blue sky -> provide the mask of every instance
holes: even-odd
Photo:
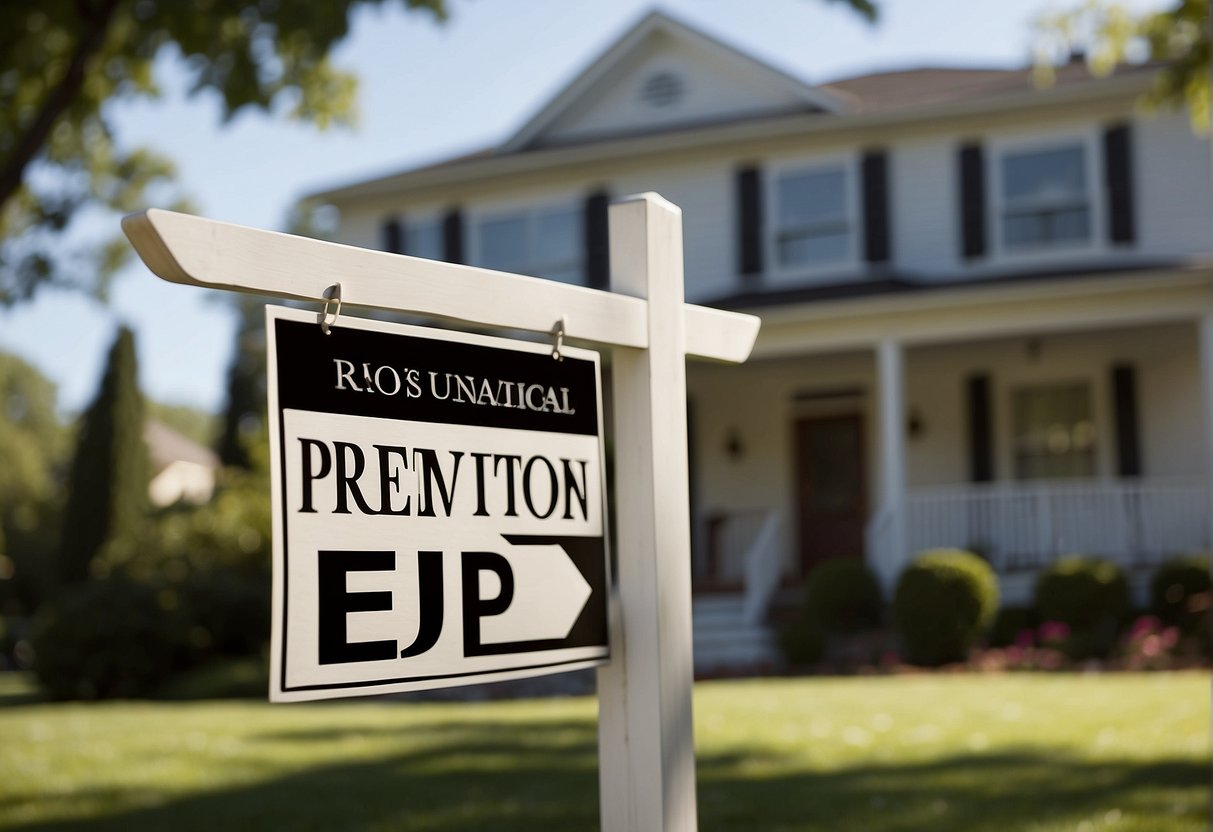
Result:
[[[291,204],[302,194],[502,141],[643,14],[655,6],[811,83],[881,69],[926,65],[1023,65],[1031,58],[1033,20],[1043,11],[1073,5],[1037,0],[883,0],[881,21],[872,27],[841,4],[815,0],[496,0],[450,0],[452,15],[444,26],[396,7],[358,12],[349,38],[337,49],[336,62],[360,76],[358,128],[323,132],[256,114],[245,114],[224,127],[213,98],[185,98],[183,80],[170,57],[158,65],[166,96],[155,102],[123,105],[113,111],[120,142],[152,146],[176,159],[181,184],[203,216],[267,228],[281,228]],[[107,307],[77,295],[54,292],[0,315],[0,349],[20,354],[60,384],[60,409],[75,412],[90,400],[115,326],[124,321],[137,330],[142,388],[154,399],[217,410],[222,406],[224,377],[231,350],[233,320],[216,292],[162,283],[138,263],[119,276]],[[1159,7],[1157,0],[1135,0],[1132,7]]]

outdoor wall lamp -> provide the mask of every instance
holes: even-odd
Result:
[[[740,459],[744,454],[745,448],[739,432],[735,426],[728,429],[725,437],[724,450],[726,454],[730,459],[735,461]]]

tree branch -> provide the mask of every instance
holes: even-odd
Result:
[[[45,98],[37,114],[20,137],[9,156],[0,167],[0,210],[7,204],[23,182],[25,170],[46,142],[57,121],[69,108],[80,93],[89,61],[103,47],[111,21],[121,0],[105,0],[97,8],[86,11],[81,3],[82,35],[72,53],[67,69],[58,83]]]

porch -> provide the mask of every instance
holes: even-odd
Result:
[[[906,491],[906,551],[908,555],[934,548],[961,548],[979,553],[1004,580],[1043,569],[1063,555],[1074,553],[1099,554],[1130,572],[1150,570],[1174,555],[1209,550],[1208,511],[1210,489],[1199,480],[1163,480],[1006,482],[926,487]],[[697,588],[704,594],[740,594],[748,621],[760,622],[771,599],[780,586],[796,586],[800,577],[776,545],[783,520],[777,510],[717,513],[709,520],[705,569],[698,576]],[[890,547],[889,524],[877,516],[868,527],[866,553],[869,559],[897,559]]]
[[[699,368],[689,380],[692,402],[696,588],[719,604],[722,594],[732,594],[738,626],[761,622],[781,587],[792,589],[815,563],[827,557],[863,557],[890,595],[902,570],[917,552],[933,547],[976,549],[1000,575],[1005,603],[1027,603],[1035,573],[1065,553],[1110,557],[1141,577],[1166,558],[1210,548],[1209,458],[1213,443],[1208,397],[1213,389],[1213,326],[1204,274],[1189,296],[1146,299],[1155,288],[1115,283],[1098,297],[1064,315],[1057,298],[1019,299],[1019,308],[991,299],[1000,290],[972,291],[972,307],[926,308],[889,317],[856,315],[850,330],[831,320],[816,331],[779,309],[766,315],[756,361],[739,369]]]

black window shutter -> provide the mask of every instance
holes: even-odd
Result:
[[[584,230],[585,272],[586,285],[593,288],[606,289],[609,283],[608,194],[604,191],[597,191],[586,197],[583,214]]]
[[[1128,364],[1119,364],[1112,367],[1112,386],[1114,421],[1117,452],[1117,469],[1120,476],[1133,477],[1140,476],[1142,472],[1137,404],[1136,376],[1135,367]]]
[[[1132,244],[1135,240],[1135,232],[1132,175],[1132,149],[1130,127],[1123,124],[1107,128],[1103,136],[1105,179],[1108,207],[1108,238],[1112,243]]]
[[[993,440],[991,380],[989,374],[974,374],[967,379],[967,415],[970,456],[970,482],[988,482],[994,480],[994,445]]]
[[[382,248],[385,252],[400,254],[404,253],[404,241],[403,222],[399,217],[393,216],[384,221],[381,228],[381,240]]]
[[[747,167],[737,171],[736,182],[738,229],[738,264],[739,272],[748,279],[756,278],[763,270],[762,209],[762,187],[760,170],[755,167]]]
[[[462,212],[456,208],[449,211],[443,219],[443,258],[446,262],[455,263],[464,263],[464,225]]]
[[[866,261],[870,263],[886,263],[890,258],[890,231],[889,227],[887,154],[882,151],[869,151],[863,155],[861,164],[862,182],[864,234],[864,249]]]
[[[959,166],[961,226],[962,240],[961,253],[966,260],[981,257],[986,253],[986,206],[983,151],[980,144],[969,144],[961,147],[959,153]]]

